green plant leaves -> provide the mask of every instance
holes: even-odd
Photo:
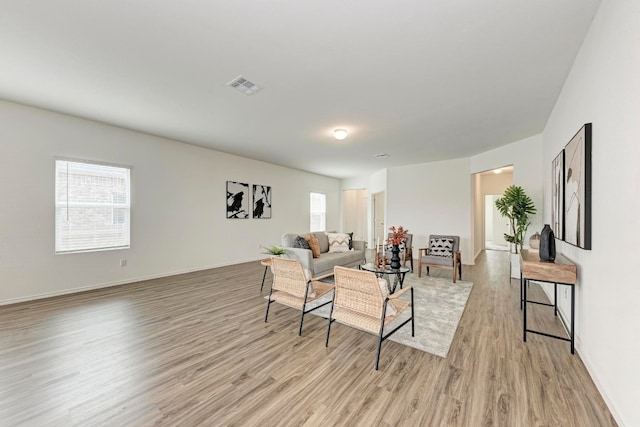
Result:
[[[519,186],[511,185],[504,192],[502,197],[496,200],[495,204],[498,211],[510,221],[510,228],[511,234],[505,234],[504,237],[507,242],[515,244],[516,248],[516,254],[518,251],[518,245],[522,249],[525,234],[530,224],[529,216],[536,213],[536,209],[535,205],[531,199],[525,192],[523,188]]]

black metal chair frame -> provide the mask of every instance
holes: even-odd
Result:
[[[411,322],[411,334],[413,338],[415,335],[414,306],[414,292],[413,287],[410,288],[411,298],[411,317],[399,325],[390,332],[383,336],[384,329],[384,325],[389,297],[385,298],[383,312],[380,321],[380,327],[378,337],[378,341],[376,357],[374,369],[378,371],[382,342],[409,322]],[[331,327],[331,323],[335,321],[332,317],[333,311],[333,303],[332,305],[329,317],[325,346],[328,347]],[[334,300],[335,298],[335,290],[334,292]]]
[[[302,310],[298,336],[301,336],[303,325],[304,315],[326,305],[333,303],[333,299],[310,309],[305,311],[307,304],[307,300],[309,289],[308,291],[308,286],[311,281],[308,281],[307,284]],[[264,322],[267,323],[270,305],[271,303],[276,301],[271,299],[273,289],[272,287],[269,293],[265,318]]]

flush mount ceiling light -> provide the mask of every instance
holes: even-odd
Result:
[[[248,96],[252,95],[261,90],[262,88],[242,76],[238,76],[227,84],[227,86],[231,87]]]
[[[347,136],[348,133],[347,130],[343,129],[335,129],[334,132],[334,138],[337,140],[344,140]]]

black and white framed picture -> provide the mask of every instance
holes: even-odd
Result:
[[[592,135],[591,122],[583,126],[565,147],[564,176],[565,185],[564,210],[564,236],[566,242],[584,249],[591,249],[591,169]]]
[[[551,227],[555,237],[561,240],[564,240],[564,150],[562,150],[552,162],[552,184],[551,193],[552,198],[551,203],[552,207],[551,208]]]
[[[253,184],[253,218],[258,219],[271,219],[271,187],[264,185],[257,185]]]
[[[227,203],[226,212],[227,218],[234,219],[245,219],[249,218],[249,184],[232,181],[226,181],[226,205]]]

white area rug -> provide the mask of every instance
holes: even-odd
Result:
[[[463,314],[473,284],[472,282],[458,281],[454,284],[450,280],[425,276],[418,278],[416,273],[406,275],[404,286],[414,286],[415,337],[411,337],[411,327],[410,323],[404,326],[387,339],[435,355],[446,358],[460,320]],[[385,334],[410,317],[410,309],[406,309],[401,315],[385,328]],[[314,311],[309,314],[328,318],[330,306],[326,306]],[[320,304],[332,298],[332,293],[319,299],[315,304]],[[400,298],[410,300],[410,294],[408,293]]]

